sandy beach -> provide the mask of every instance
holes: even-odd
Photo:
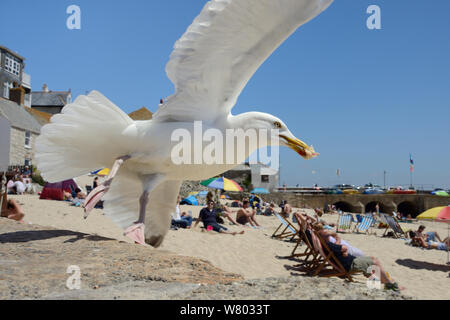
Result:
[[[155,249],[149,247],[144,250],[166,252],[188,257],[198,258],[208,261],[214,266],[228,273],[240,275],[243,279],[257,281],[269,278],[293,278],[300,273],[289,270],[286,266],[293,266],[295,262],[277,257],[289,255],[295,243],[272,239],[271,235],[280,223],[276,217],[256,216],[263,228],[257,229],[242,226],[231,226],[226,222],[226,227],[233,231],[245,231],[244,235],[234,236],[201,231],[200,225],[194,229],[170,230],[161,248]],[[374,229],[378,235],[352,234],[342,234],[342,238],[359,248],[367,255],[377,257],[388,272],[398,283],[406,288],[401,294],[420,299],[450,299],[450,266],[446,266],[447,256],[446,251],[426,250],[406,245],[404,240],[380,237],[384,231],[380,229]],[[26,214],[25,225],[36,225],[100,236],[130,243],[130,240],[122,235],[123,231],[99,210],[95,209],[87,220],[83,219],[82,209],[72,206],[67,202],[40,200],[37,195],[26,195],[22,196],[10,196],[21,204]],[[447,225],[442,223],[422,222],[402,224],[402,226],[416,230],[419,224],[427,225],[427,231],[436,231],[444,238],[447,234]],[[191,210],[195,218],[202,207],[195,206],[181,206],[182,211]],[[354,285],[364,285],[366,280],[362,275],[356,275]],[[324,220],[335,223],[338,215],[323,215]],[[325,281],[346,281],[337,279],[325,279]]]

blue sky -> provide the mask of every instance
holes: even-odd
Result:
[[[252,78],[233,110],[234,114],[255,110],[272,113],[284,120],[295,135],[314,146],[321,156],[307,162],[285,147],[281,151],[281,184],[310,186],[343,183],[362,184],[371,182],[383,185],[383,170],[387,171],[387,185],[409,185],[409,153],[415,161],[414,185],[450,187],[450,43],[450,0],[385,1],[379,0],[337,0],[325,12],[301,28],[274,53]],[[155,111],[160,98],[172,94],[174,88],[165,75],[165,67],[174,43],[184,32],[203,7],[205,0],[188,0],[68,1],[22,0],[3,3],[0,15],[0,43],[26,57],[26,72],[32,75],[33,90],[39,90],[45,82],[53,90],[72,90],[74,97],[96,88],[125,111],[130,112],[143,106]],[[82,30],[67,30],[66,25],[66,8],[73,3],[81,8]],[[367,7],[373,4],[381,7],[382,30],[370,30],[366,27]],[[339,167],[341,176],[335,174]]]

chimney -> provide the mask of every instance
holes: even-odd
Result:
[[[13,101],[22,106],[24,105],[25,95],[25,90],[24,88],[20,86],[21,87],[10,88],[9,91],[9,100]]]
[[[50,92],[49,91],[47,84],[43,84],[42,91],[48,93],[46,92]]]

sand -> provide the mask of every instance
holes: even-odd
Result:
[[[292,261],[276,258],[290,254],[294,243],[275,240],[270,237],[279,224],[277,217],[256,216],[263,229],[255,229],[247,227],[224,225],[232,231],[244,230],[246,234],[233,236],[208,232],[202,232],[201,228],[170,230],[162,246],[155,250],[169,251],[176,254],[204,259],[224,271],[241,275],[246,279],[262,279],[272,277],[290,277],[292,272],[284,266],[296,264]],[[405,245],[403,240],[381,237],[383,230],[376,229],[377,236],[361,234],[342,234],[342,238],[364,251],[368,255],[377,257],[388,272],[400,285],[405,287],[403,294],[422,299],[450,299],[450,266],[446,266],[447,256],[446,251],[426,250]],[[72,207],[68,202],[41,200],[35,195],[25,195],[23,196],[10,196],[21,204],[26,214],[25,223],[92,234],[127,242],[132,242],[122,235],[123,230],[114,224],[108,217],[104,216],[102,210],[95,209],[87,220],[83,220],[83,212],[81,208]],[[431,222],[420,222],[428,227],[425,231],[436,231],[443,237],[447,236],[447,224]],[[196,217],[201,207],[191,206],[181,206],[182,211],[191,210]],[[330,222],[336,222],[337,215],[324,215],[324,219]],[[366,279],[361,274],[355,277],[356,283],[365,283]],[[401,224],[408,228],[417,229],[419,223]]]

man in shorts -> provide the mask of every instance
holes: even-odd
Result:
[[[391,289],[395,291],[403,290],[403,287],[399,287],[397,283],[392,280],[384,270],[379,261],[376,257],[362,256],[356,257],[349,254],[348,249],[345,245],[340,245],[329,242],[326,242],[330,250],[331,250],[342,265],[348,272],[362,272],[366,278],[372,276],[368,271],[371,266],[375,266],[379,270],[380,280],[382,284],[384,284],[386,289]]]
[[[208,227],[212,227],[212,231],[213,230],[220,233],[227,234],[235,235],[238,234],[243,234],[244,232],[245,231],[238,232],[240,233],[235,232],[231,232],[225,227],[217,223],[216,218],[217,220],[217,214],[215,209],[214,208],[214,201],[209,200],[207,204],[207,207],[204,208],[200,211],[199,216],[194,225],[194,229],[197,226],[200,221],[202,221],[205,229],[208,229]]]

